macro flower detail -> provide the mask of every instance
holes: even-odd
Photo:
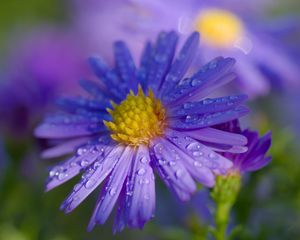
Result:
[[[192,33],[184,44],[176,57],[174,58],[178,37],[175,32],[161,32],[154,43],[147,42],[141,59],[140,66],[136,67],[129,50],[124,42],[119,41],[114,44],[115,66],[110,69],[99,56],[90,58],[90,64],[96,76],[101,80],[99,83],[86,80],[80,82],[83,88],[89,93],[91,97],[61,98],[57,103],[62,111],[45,118],[44,122],[36,128],[35,133],[37,137],[55,140],[57,144],[43,153],[43,157],[55,157],[76,152],[73,156],[50,170],[46,190],[50,190],[67,181],[80,173],[84,172],[80,181],[61,205],[61,209],[67,213],[73,210],[94,190],[103,183],[101,191],[88,227],[91,231],[96,224],[102,224],[107,220],[116,204],[117,210],[114,227],[114,231],[121,231],[125,226],[142,228],[154,215],[155,205],[155,172],[181,201],[189,200],[191,196],[196,190],[196,182],[211,188],[215,183],[215,175],[224,174],[232,167],[231,161],[222,156],[220,152],[242,153],[246,151],[247,140],[243,135],[217,129],[215,125],[224,123],[241,117],[249,111],[242,105],[247,98],[244,94],[217,98],[205,98],[212,92],[235,78],[231,70],[235,62],[232,58],[217,57],[189,77],[187,73],[199,41],[199,33]]]

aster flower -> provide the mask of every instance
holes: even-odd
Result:
[[[49,103],[59,94],[63,92],[74,92],[78,89],[76,80],[78,75],[83,75],[86,71],[84,63],[82,59],[84,55],[84,49],[80,48],[77,40],[74,40],[73,33],[68,33],[49,27],[44,27],[43,31],[39,29],[20,37],[18,41],[13,43],[12,50],[8,59],[6,67],[7,71],[3,73],[3,80],[0,85],[0,112],[1,118],[0,122],[2,130],[6,131],[9,130],[18,136],[28,133],[33,124],[44,112]]]
[[[242,104],[246,99],[245,94],[211,99],[205,97],[219,87],[234,79],[234,75],[231,70],[236,60],[229,58],[217,57],[191,76],[185,76],[199,42],[198,32],[191,34],[173,61],[178,37],[175,32],[161,32],[154,43],[147,43],[138,69],[135,65],[129,50],[124,42],[119,41],[114,44],[115,66],[110,69],[99,56],[90,58],[90,64],[95,74],[102,81],[96,82],[85,80],[81,81],[81,85],[92,97],[62,98],[57,102],[64,112],[50,116],[34,131],[37,137],[57,140],[60,144],[49,149],[43,155],[47,157],[54,157],[73,152],[75,148],[77,153],[61,164],[50,169],[46,190],[49,191],[83,171],[81,180],[62,204],[61,209],[68,213],[75,209],[87,196],[103,182],[104,184],[88,227],[89,231],[97,224],[104,224],[112,211],[114,204],[118,206],[114,227],[114,231],[121,231],[125,226],[141,228],[154,215],[155,199],[154,170],[171,190],[182,201],[187,201],[196,190],[195,181],[211,188],[215,182],[215,174],[225,174],[233,164],[217,152],[244,152],[246,141],[244,136],[212,128],[215,124],[220,124],[244,116],[248,111]]]
[[[272,34],[266,24],[266,18],[261,13],[272,7],[272,1],[244,1],[228,0],[224,1],[208,0],[190,0],[186,1],[176,0],[163,1],[155,0],[137,1],[139,0],[106,2],[91,0],[87,2],[78,1],[76,10],[77,25],[82,33],[90,39],[89,45],[96,49],[101,49],[108,59],[112,57],[107,50],[112,41],[121,37],[131,43],[132,48],[138,53],[145,39],[153,38],[160,29],[175,29],[181,34],[185,35],[196,30],[201,34],[202,44],[199,49],[198,62],[204,63],[216,56],[230,56],[238,60],[235,71],[238,75],[238,86],[252,97],[268,94],[272,85],[284,89],[292,89],[296,86],[299,87],[298,77],[300,72],[298,66],[283,42],[279,40],[276,34]],[[272,26],[279,26],[278,21],[273,21]],[[96,22],[99,31],[94,31]],[[284,31],[281,23],[280,28]],[[172,11],[169,10],[172,5]],[[268,61],[265,59],[273,59]]]

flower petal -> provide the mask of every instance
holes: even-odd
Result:
[[[75,176],[83,169],[93,164],[96,159],[102,159],[102,157],[110,151],[109,141],[111,140],[106,137],[108,136],[104,136],[99,139],[99,143],[88,144],[77,149],[77,154],[69,159],[58,165],[53,167],[49,172],[49,178],[46,185],[46,192],[56,187],[69,180]]]
[[[199,166],[204,166],[208,168],[212,171],[217,174],[224,174],[233,166],[232,162],[220,155],[221,154],[216,153],[209,148],[185,134],[180,132],[169,129],[167,129],[166,134],[167,138],[172,142],[180,149],[185,153],[194,159],[194,165]]]
[[[229,110],[220,112],[211,113],[203,114],[187,115],[183,117],[179,117],[168,119],[168,123],[170,127],[170,128],[177,129],[184,129],[193,130],[207,127],[212,126],[230,121],[241,117],[247,114],[250,111],[244,106],[239,106]]]
[[[110,214],[119,196],[130,167],[134,153],[134,148],[127,146],[121,156],[118,160],[107,182],[103,188],[101,193],[99,196],[94,212],[89,224],[88,229],[89,231],[92,230],[96,223],[102,224],[106,221]]]
[[[196,48],[198,47],[199,41],[199,33],[197,32],[193,32],[189,37],[180,51],[175,61],[172,65],[170,70],[165,79],[159,92],[160,94],[158,95],[163,96],[169,93],[182,78],[184,76],[190,65],[196,52]]]
[[[235,60],[231,58],[218,57],[210,62],[204,66],[190,78],[187,78],[179,82],[171,93],[162,96],[162,100],[167,104],[172,105],[178,105],[188,101],[196,101],[208,95],[216,89],[225,84],[233,80],[235,76],[231,71],[234,64]]]
[[[63,210],[68,213],[75,209],[91,192],[101,184],[103,180],[107,178],[107,177],[113,170],[119,159],[124,150],[124,146],[109,146],[107,151],[95,161],[93,165],[89,167],[83,175],[80,182],[74,186],[74,189],[64,201],[61,206],[61,210]]]
[[[179,156],[166,146],[165,141],[161,138],[156,138],[151,144],[151,155],[153,159],[153,163],[158,171],[158,173],[164,182],[176,193],[178,197],[180,197],[178,189],[190,195],[196,190],[196,185],[183,163],[179,160]],[[177,191],[173,188],[176,187]]]
[[[137,227],[142,228],[147,221],[152,217],[155,207],[155,187],[154,176],[153,171],[150,165],[150,158],[148,148],[145,146],[139,146],[134,160],[134,164],[130,176],[130,183],[126,191],[127,200],[125,201],[130,204],[129,208],[128,217],[128,225],[131,227]]]

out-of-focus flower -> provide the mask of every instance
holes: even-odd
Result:
[[[23,38],[20,42],[15,44],[7,65],[7,72],[3,75],[4,80],[0,87],[0,109],[1,121],[0,119],[1,128],[5,130],[9,129],[15,133],[20,134],[28,133],[29,129],[32,125],[44,111],[48,104],[58,93],[65,92],[74,92],[77,88],[76,82],[78,77],[83,75],[86,71],[84,63],[84,53],[83,49],[73,35],[56,29],[44,28],[46,29],[34,32]]]
[[[114,43],[115,65],[111,70],[100,57],[91,57],[90,62],[95,74],[102,82],[81,81],[82,87],[91,94],[92,98],[63,98],[58,103],[65,112],[48,117],[35,131],[37,137],[52,139],[61,139],[61,144],[47,150],[44,156],[53,157],[76,151],[75,155],[50,171],[46,189],[50,190],[72,178],[81,172],[85,171],[80,181],[60,207],[67,213],[74,209],[96,188],[105,181],[88,228],[90,230],[97,224],[103,224],[109,216],[113,208],[117,203],[118,209],[115,221],[114,231],[121,231],[125,226],[141,228],[154,215],[155,201],[154,170],[181,201],[187,201],[196,190],[195,180],[207,187],[212,187],[215,182],[215,174],[225,174],[233,164],[217,152],[223,151],[226,144],[226,152],[245,152],[246,137],[210,127],[244,116],[248,111],[242,104],[246,99],[245,94],[211,99],[205,97],[216,89],[234,79],[234,75],[231,71],[235,61],[231,58],[218,57],[204,66],[190,77],[185,76],[198,45],[199,37],[197,33],[191,34],[174,60],[178,37],[175,32],[163,32],[158,35],[156,42],[146,44],[139,68],[136,68],[131,55],[125,43],[121,41]]]
[[[269,6],[271,1],[242,1],[230,0],[226,1],[206,0],[169,0],[165,1],[153,0],[109,1],[102,1],[91,0],[87,1],[75,1],[77,5],[76,19],[82,34],[90,39],[89,43],[93,50],[101,51],[106,54],[106,58],[112,58],[107,50],[112,41],[121,38],[131,43],[130,47],[136,51],[136,56],[141,52],[143,42],[147,39],[152,39],[160,29],[175,29],[180,33],[184,35],[196,30],[201,34],[202,44],[199,49],[198,62],[204,63],[215,56],[229,56],[237,59],[236,71],[239,77],[238,82],[240,87],[248,94],[253,97],[269,93],[270,87],[274,85],[291,89],[295,86],[299,86],[298,76],[300,72],[298,67],[276,36],[264,29],[265,19],[256,9],[266,9],[265,4]]]

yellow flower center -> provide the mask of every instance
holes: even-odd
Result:
[[[220,48],[228,47],[232,47],[237,40],[242,37],[244,28],[242,21],[235,15],[229,11],[217,9],[206,9],[208,10],[201,11],[197,18],[195,22],[195,26],[196,30],[200,33],[202,38],[206,43],[216,47],[222,47]]]
[[[153,93],[150,89],[147,97],[139,85],[138,95],[136,95],[131,91],[127,96],[125,100],[118,105],[112,102],[113,109],[106,109],[112,117],[112,121],[109,122],[105,121],[104,122],[108,129],[112,131],[111,137],[115,140],[123,144],[137,146],[141,144],[149,144],[150,140],[157,136],[159,136],[163,134],[165,126],[165,110],[162,105],[160,100],[155,98]]]

